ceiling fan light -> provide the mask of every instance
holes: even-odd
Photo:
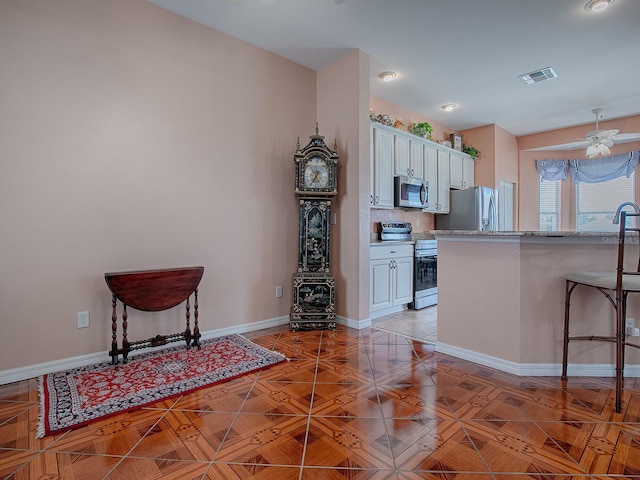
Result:
[[[598,148],[594,145],[589,145],[588,149],[587,147],[586,155],[588,158],[592,158],[598,154],[597,149]]]
[[[597,152],[602,155],[607,155],[611,153],[609,148],[605,145],[603,143],[599,143],[597,147]]]

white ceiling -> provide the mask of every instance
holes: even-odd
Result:
[[[640,114],[640,0],[617,0],[601,13],[585,12],[586,0],[347,0],[339,5],[332,0],[149,0],[158,5],[313,69],[319,70],[353,49],[360,49],[370,55],[370,82],[373,95],[457,130],[495,123],[516,136],[594,122],[593,108],[602,107],[604,120]],[[524,84],[517,75],[551,66],[559,77],[531,85]],[[397,71],[398,77],[392,82],[382,82],[377,75],[386,70]],[[439,107],[446,103],[455,103],[459,108],[447,114]]]

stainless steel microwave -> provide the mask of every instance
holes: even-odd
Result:
[[[428,207],[428,182],[423,180],[406,176],[394,176],[394,206],[404,208],[418,208],[422,209]]]

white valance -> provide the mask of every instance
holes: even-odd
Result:
[[[568,160],[552,159],[546,160],[536,160],[536,168],[542,180],[546,180],[550,181],[561,180],[563,181],[567,179],[568,165]]]
[[[617,155],[595,159],[575,159],[569,160],[569,168],[571,176],[575,184],[583,183],[598,183],[603,182],[624,176],[629,178],[635,169],[639,162],[640,152],[636,151]]]

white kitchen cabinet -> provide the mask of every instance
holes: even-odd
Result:
[[[395,142],[394,159],[394,175],[407,176],[424,180],[424,142],[419,139],[410,139],[414,135],[404,134],[399,132],[394,135]]]
[[[410,244],[379,244],[370,246],[370,312],[387,313],[393,310],[399,310],[404,305],[413,301],[413,259],[414,247]]]
[[[474,186],[474,162],[467,154],[450,153],[450,188],[462,189]]]
[[[409,138],[398,134],[394,134],[394,175],[411,176],[410,142]]]
[[[410,143],[410,164],[411,176],[418,179],[425,180],[425,175],[424,156],[425,146],[423,142],[411,140]]]
[[[434,213],[449,213],[449,152],[442,149],[438,149],[425,146],[425,165],[426,179],[429,183],[429,207],[423,211]]]
[[[393,181],[394,171],[394,133],[384,129],[371,126],[371,136],[372,140],[371,151],[371,156],[370,205],[372,208],[393,209],[394,205],[393,191],[394,187]]]
[[[464,188],[469,188],[475,186],[475,180],[474,182],[475,172],[475,163],[473,159],[469,157],[464,156],[462,161],[463,165],[463,184]]]

